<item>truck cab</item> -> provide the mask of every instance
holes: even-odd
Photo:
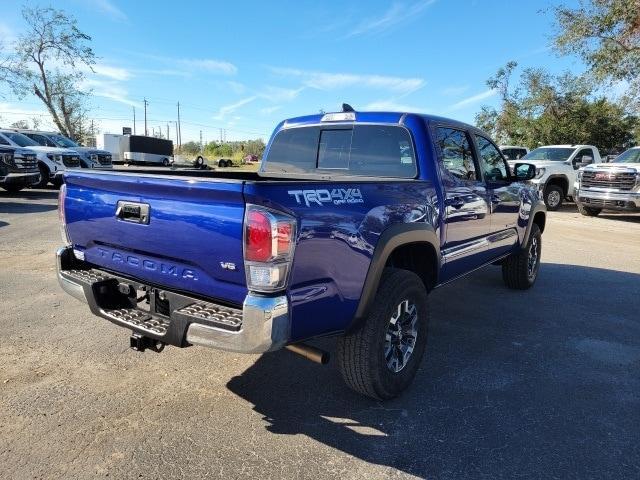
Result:
[[[575,186],[576,196],[576,203],[581,214],[587,216],[596,216],[604,209],[634,213],[640,212],[640,147],[633,147],[615,158],[612,163],[600,163],[588,165],[579,170]]]
[[[577,172],[583,166],[593,163],[601,163],[600,153],[595,146],[587,145],[549,145],[536,148],[523,157],[520,161],[530,163],[536,166],[536,175],[532,182],[539,191],[548,210],[553,211],[559,209],[566,198],[575,198],[574,185],[577,178]],[[512,161],[512,165],[516,163]]]

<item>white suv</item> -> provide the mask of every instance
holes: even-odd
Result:
[[[25,147],[36,153],[40,177],[39,181],[32,187],[43,188],[51,181],[56,187],[62,184],[62,175],[66,168],[80,167],[80,156],[78,152],[69,149],[41,146],[33,140],[22,134],[12,130],[0,130],[0,145],[16,147]]]
[[[602,162],[597,147],[589,145],[550,145],[537,148],[520,159],[520,162],[530,163],[536,166],[536,176],[531,182],[536,185],[549,211],[553,211],[559,209],[565,198],[575,198],[574,185],[577,179],[577,173],[580,168],[589,164]],[[516,162],[510,162],[513,166]]]

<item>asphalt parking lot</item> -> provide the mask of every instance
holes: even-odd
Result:
[[[0,293],[2,300],[0,356],[0,478],[287,478],[430,478],[437,479],[486,478],[638,479],[640,475],[640,215],[603,215],[597,218],[581,217],[572,205],[550,214],[543,240],[543,263],[537,285],[528,292],[511,292],[503,286],[499,269],[493,266],[433,293],[430,335],[425,361],[412,388],[401,398],[382,404],[348,391],[332,364],[323,368],[285,351],[259,356],[223,353],[201,348],[167,349],[161,354],[132,352],[128,347],[128,332],[89,314],[86,306],[61,292],[55,278],[53,253],[59,242],[55,190],[29,190],[13,195],[0,192]]]

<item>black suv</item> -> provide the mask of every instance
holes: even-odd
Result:
[[[28,149],[2,146],[0,146],[0,187],[10,192],[16,192],[39,181],[40,175],[37,163],[36,153]]]

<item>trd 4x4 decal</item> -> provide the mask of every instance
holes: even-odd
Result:
[[[331,189],[333,190],[324,189],[292,190],[288,191],[289,195],[294,196],[298,204],[304,203],[308,206],[315,204],[322,206],[326,203],[332,203],[335,205],[349,204],[364,203],[363,197],[359,188],[350,188],[346,189]]]

